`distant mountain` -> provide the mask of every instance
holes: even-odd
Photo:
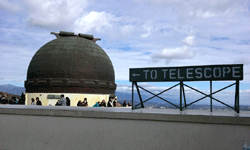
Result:
[[[11,84],[7,84],[5,85],[0,85],[0,91],[5,92],[16,95],[21,95],[23,91],[24,92],[25,92],[25,88],[23,87],[19,87]]]
[[[117,92],[116,90],[116,94],[118,101],[118,102],[123,103],[126,99],[127,103],[128,101],[132,101],[132,93],[127,93]],[[162,103],[167,104],[169,103],[165,102],[164,101],[160,99],[155,97],[156,98],[151,99],[144,104],[149,105],[155,105],[157,103],[161,104]],[[138,92],[134,92],[134,101],[137,105],[140,102],[139,97],[137,93]],[[143,94],[141,94],[142,100],[143,101],[144,101],[153,96],[154,95],[148,95],[150,96]],[[179,101],[168,98],[165,98],[169,101],[175,104],[178,103],[179,103]]]
[[[131,101],[132,99],[132,93],[126,93],[118,92],[116,91],[115,93],[119,101],[120,100],[124,100]],[[134,95],[134,99],[136,100],[139,100],[139,97],[137,93],[135,91]],[[149,96],[142,94],[141,95],[142,99],[144,99],[144,100],[148,98],[149,98]]]

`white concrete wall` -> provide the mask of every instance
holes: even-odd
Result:
[[[23,149],[27,150],[62,149],[105,149],[110,150],[115,149],[119,150],[126,149],[146,149],[193,150],[237,150],[242,148],[245,141],[250,142],[250,125],[249,118],[235,118],[234,122],[231,126],[229,120],[233,117],[224,117],[225,123],[204,123],[205,119],[200,116],[197,117],[191,116],[190,122],[184,120],[185,116],[174,116],[163,114],[148,114],[119,112],[85,111],[77,110],[73,111],[61,110],[48,110],[0,109],[0,149]],[[71,116],[75,114],[75,118]]]

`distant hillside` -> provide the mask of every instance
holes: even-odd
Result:
[[[118,101],[118,102],[123,103],[126,99],[127,103],[128,101],[132,101],[132,93],[127,93],[117,92],[116,90],[116,94]],[[145,103],[149,105],[157,103],[166,103],[167,105],[167,102],[164,102],[164,101],[160,99],[155,97],[156,98],[151,99]],[[134,99],[135,103],[139,103],[140,102],[139,97],[136,91],[134,94]],[[147,96],[149,95],[141,94],[142,100],[144,101],[152,96],[154,95]],[[168,98],[165,98],[169,101],[175,104],[178,103],[179,103],[179,101]]]
[[[131,101],[132,99],[132,93],[127,93],[117,92],[116,90],[116,95],[119,101],[120,100],[124,100]],[[137,93],[135,91],[134,95],[134,99],[139,100],[139,97]],[[143,94],[141,94],[142,99],[144,99],[144,100],[150,97]]]
[[[16,95],[21,95],[23,91],[24,92],[25,92],[25,88],[24,87],[20,87],[9,84],[5,84],[7,85],[0,85],[0,92],[3,91],[1,92],[5,92]]]

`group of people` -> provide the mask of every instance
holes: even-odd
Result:
[[[61,99],[57,101],[58,102],[54,105],[57,106],[70,106],[70,100],[67,96],[65,100],[63,93],[61,96]],[[35,98],[31,98],[31,105],[35,105],[42,106],[42,103],[39,99],[39,97],[36,97],[36,103],[34,99]]]
[[[118,103],[116,98],[110,97],[108,103],[107,101],[107,105],[104,99],[103,98],[102,102],[99,101],[94,104],[93,107],[121,107],[121,105],[122,104]],[[58,102],[54,105],[57,106],[70,106],[70,101],[69,97],[64,98],[64,96],[65,95],[61,94],[61,99],[57,101]],[[77,106],[86,107],[88,107],[88,103],[87,98],[83,98],[85,99],[83,101],[79,100],[77,104]],[[42,102],[39,99],[39,97],[36,97],[36,103],[33,97],[31,100],[31,105],[38,105],[42,106]],[[132,106],[131,102],[124,101],[124,103],[122,105],[123,107],[127,107]]]
[[[13,97],[9,100],[3,95],[0,99],[0,104],[19,104],[19,99],[15,97]]]
[[[42,103],[39,99],[39,97],[36,97],[36,103],[34,99],[35,98],[31,98],[31,105],[35,105],[42,106]]]
[[[116,98],[110,97],[106,105],[106,103],[104,99],[100,102],[99,100],[95,105],[92,106],[95,107],[120,107],[121,105],[120,103],[118,103]],[[9,100],[8,101],[4,95],[0,98],[0,104],[19,104],[19,99],[15,97],[13,97]],[[64,96],[65,95],[61,94],[61,99],[56,102],[55,106],[70,106],[70,101],[69,97],[64,98]],[[36,97],[36,102],[34,98],[31,98],[31,105],[35,105],[42,106],[42,102],[39,99],[39,97]],[[77,104],[77,106],[88,107],[88,103],[87,98],[83,98],[85,99],[83,101],[79,100]],[[132,106],[131,102],[124,101],[124,103],[122,104],[123,107],[127,107]]]
[[[124,101],[123,106],[124,107],[128,107],[132,106],[131,102],[129,101],[127,105],[127,101]]]
[[[83,101],[79,100],[77,104],[77,106],[87,107],[88,105],[87,98],[83,98],[85,99]]]
[[[71,104],[69,97],[64,98],[64,96],[65,95],[61,94],[61,99],[57,101],[58,102],[54,105],[57,106],[70,106],[70,102]]]
[[[106,104],[105,100],[102,100],[102,102],[98,101],[95,105],[92,106],[94,107],[107,107]]]
[[[107,106],[105,100],[102,100],[102,102],[98,101],[95,105],[92,106],[95,107],[121,107],[120,103],[118,103],[116,98],[109,98],[109,101],[107,102]],[[124,101],[123,105],[121,106],[126,107],[132,106],[131,102],[130,101],[127,105],[127,101]]]

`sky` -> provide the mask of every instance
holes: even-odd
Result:
[[[102,40],[95,42],[104,49],[109,56],[113,64],[115,71],[115,77],[119,92],[131,93],[131,84],[129,81],[129,68],[162,67],[187,66],[225,64],[244,64],[244,79],[240,83],[240,104],[245,104],[250,105],[250,52],[250,1],[234,0],[142,0],[104,0],[100,1],[94,0],[35,0],[0,0],[0,51],[1,55],[0,64],[0,84],[11,84],[23,87],[26,76],[29,63],[32,57],[41,46],[56,38],[51,32],[67,31],[79,33],[91,34]],[[139,84],[155,93],[160,92],[176,83],[162,82],[157,83],[141,83]],[[226,102],[233,104],[234,100],[234,88],[231,88],[217,95]],[[209,94],[209,82],[190,82],[188,84]],[[232,83],[218,81],[213,83],[213,90],[219,89]],[[197,93],[190,89],[186,89],[187,94],[192,98],[196,97]],[[172,98],[178,97],[178,87],[171,92]]]

